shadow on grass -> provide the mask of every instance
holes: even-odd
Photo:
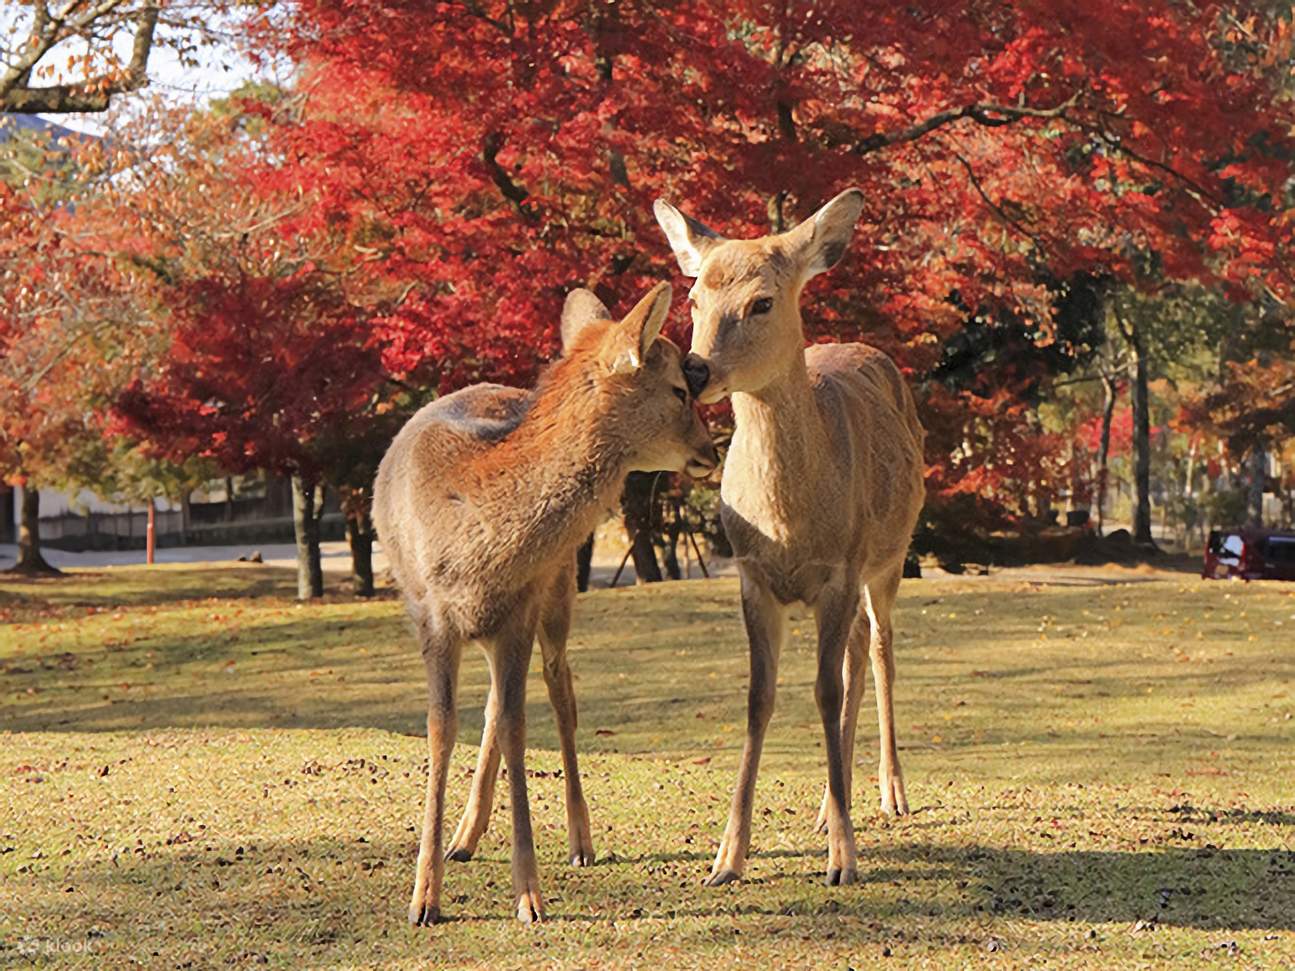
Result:
[[[967,881],[966,902],[976,912],[1033,919],[1096,922],[1153,921],[1158,924],[1213,929],[1252,929],[1295,930],[1295,853],[1280,846],[1269,849],[1165,848],[1145,852],[1083,851],[1042,852],[979,846],[908,845],[864,852],[862,866],[870,859],[903,864],[944,865]]]
[[[784,873],[738,884],[730,897],[699,888],[680,900],[664,900],[644,917],[670,916],[656,911],[668,909],[678,916],[713,917],[738,911],[791,918],[798,932],[810,933],[817,923],[841,933],[840,917],[896,919],[922,916],[947,919],[1000,917],[1044,921],[1157,925],[1215,930],[1295,930],[1295,853],[1278,848],[1201,851],[1176,849],[1146,852],[1060,851],[1051,853],[977,846],[916,845],[863,853],[860,862],[861,885],[890,884],[895,890],[887,908],[857,900],[849,889],[822,888],[821,899],[804,899],[804,894],[823,880],[820,866],[809,866],[801,873]],[[821,858],[823,854],[785,851],[761,856]],[[704,854],[665,855],[661,859],[693,859]],[[633,886],[636,875],[627,870],[622,879]],[[699,880],[709,857],[697,860]],[[796,903],[779,900],[784,893],[795,893]],[[615,897],[604,879],[601,891]],[[714,894],[715,906],[706,906],[707,895]],[[653,888],[649,899],[658,900],[659,888]]]
[[[1177,821],[1200,824],[1219,823],[1237,825],[1261,824],[1270,825],[1295,826],[1295,813],[1276,810],[1270,811],[1260,810],[1224,809],[1209,807],[1194,806],[1189,804],[1176,804],[1165,811]]]
[[[51,656],[15,658],[2,668],[6,686],[17,694],[31,687],[35,692],[18,705],[0,707],[6,729],[13,731],[107,731],[202,727],[331,728],[366,726],[405,732],[421,727],[423,669],[412,644],[403,644],[403,620],[400,616],[349,618],[343,625],[334,618],[316,615],[303,618],[294,617],[185,636],[168,635],[161,643],[147,638],[127,645]],[[373,652],[366,650],[369,644],[392,645]]]
[[[45,607],[85,606],[124,606],[165,603],[210,597],[236,597],[295,596],[295,572],[287,569],[260,565],[207,566],[197,568],[162,565],[151,569],[93,570],[68,570],[60,577],[27,578],[11,575],[0,576],[0,603],[8,605],[31,605]]]
[[[831,933],[861,940],[882,940],[890,931],[883,922],[924,919],[937,940],[943,927],[951,943],[991,918],[1206,929],[1295,931],[1295,852],[1279,849],[1036,852],[985,846],[911,845],[865,852],[860,861],[859,888],[825,888],[816,865],[713,891],[698,886],[706,864],[697,859],[697,882],[648,872],[634,859],[611,859],[590,870],[573,870],[545,859],[540,877],[550,901],[549,916],[553,922],[602,922],[632,930],[637,920],[698,919],[677,926],[679,936],[713,934],[716,924],[744,914],[779,918],[743,926],[743,936]],[[158,848],[148,856],[98,861],[61,877],[33,874],[19,878],[37,901],[34,923],[62,926],[137,908],[139,900],[165,891],[170,928],[158,928],[157,934],[185,933],[212,917],[211,905],[264,929],[256,946],[285,945],[291,940],[322,948],[339,939],[362,940],[379,928],[404,929],[404,906],[413,869],[413,835],[404,840],[241,840]],[[446,914],[461,925],[511,920],[508,861],[489,857],[447,867],[444,896]],[[816,857],[820,854],[784,851],[781,857]],[[691,862],[702,853],[663,857]],[[85,901],[97,901],[91,915],[83,911]],[[879,903],[877,885],[890,886]]]
[[[271,597],[291,599],[296,597],[296,572],[290,569],[265,565],[231,563],[227,564],[206,564],[200,567],[161,564],[150,568],[92,569],[66,570],[61,576],[37,577],[0,573],[0,607],[32,608],[123,607],[166,604],[210,598],[253,599]],[[332,574],[326,576],[326,596],[350,599],[349,580],[340,580]],[[382,600],[395,598],[394,589],[383,587],[376,594]]]

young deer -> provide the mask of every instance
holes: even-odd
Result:
[[[717,465],[716,453],[687,390],[678,347],[658,335],[669,308],[671,287],[661,283],[616,324],[592,292],[577,290],[568,297],[562,318],[563,356],[546,370],[534,392],[481,384],[444,397],[420,410],[397,435],[380,466],[374,489],[374,520],[419,640],[428,680],[429,781],[409,920],[419,926],[438,921],[445,854],[441,843],[448,767],[457,729],[457,676],[463,645],[474,640],[483,647],[490,666],[491,684],[479,767],[456,858],[467,858],[484,828],[500,749],[507,767],[512,807],[512,878],[517,916],[527,923],[543,917],[524,771],[524,695],[532,646],[538,632],[549,694],[556,713],[564,767],[570,847],[574,864],[591,864],[593,850],[575,753],[576,706],[565,650],[575,589],[575,550],[615,504],[625,476],[631,470],[683,470],[706,475]]]
[[[832,199],[810,219],[788,232],[752,240],[727,240],[660,200],[655,212],[685,275],[697,279],[690,292],[693,318],[692,351],[683,365],[692,389],[706,403],[731,395],[736,427],[721,480],[722,521],[737,558],[751,666],[746,740],[726,831],[707,884],[722,885],[742,876],[749,848],[755,780],[764,737],[774,704],[778,659],[785,636],[787,605],[797,601],[813,606],[817,619],[818,667],[815,693],[826,736],[828,779],[818,825],[828,833],[828,884],[847,884],[857,880],[855,843],[849,813],[853,745],[867,653],[873,670],[880,731],[879,780],[884,811],[905,814],[907,805],[896,747],[891,694],[894,675],[890,616],[912,530],[923,502],[923,433],[911,396],[895,363],[882,352],[862,344],[820,344],[806,348],[798,302],[805,282],[840,261],[862,207],[861,193],[852,189]]]

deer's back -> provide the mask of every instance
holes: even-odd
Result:
[[[806,362],[819,411],[833,447],[830,460],[838,465],[834,472],[846,486],[840,497],[845,504],[843,522],[850,525],[846,533],[857,547],[865,572],[904,554],[924,498],[923,463],[924,432],[916,413],[913,397],[900,370],[887,354],[867,344],[818,344],[806,350]]]
[[[817,402],[830,431],[834,429],[844,432],[848,429],[850,438],[857,440],[875,430],[881,439],[892,438],[905,449],[915,444],[919,463],[925,433],[918,419],[913,398],[902,374],[892,358],[876,348],[862,343],[816,344],[806,349],[805,358]]]
[[[498,546],[490,522],[490,507],[495,500],[486,486],[498,488],[500,483],[482,483],[471,461],[498,443],[519,425],[533,399],[529,391],[497,385],[479,384],[448,395],[420,409],[397,434],[382,461],[374,485],[373,518],[394,578],[406,597],[421,599],[432,585],[453,587],[482,572],[481,554]]]

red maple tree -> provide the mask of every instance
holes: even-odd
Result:
[[[365,262],[386,364],[395,373],[448,388],[482,377],[525,381],[553,345],[559,297],[572,284],[592,285],[613,301],[672,270],[650,214],[651,199],[666,194],[732,236],[780,229],[846,184],[862,187],[867,203],[851,258],[812,286],[810,339],[866,339],[890,351],[918,378],[929,373],[944,339],[973,315],[1004,312],[1033,322],[1040,341],[1049,341],[1053,304],[1045,278],[1064,280],[1083,271],[1135,283],[1145,272],[1289,295],[1291,226],[1282,195],[1291,153],[1291,104],[1276,91],[1273,66],[1292,46],[1286,21],[1241,4],[1193,7],[1167,2],[862,5],[838,2],[623,2],[390,4],[367,0],[303,0],[276,42],[304,67],[299,99],[272,115],[278,158],[259,178],[279,191],[317,193],[294,227],[301,233],[343,234]],[[1005,448],[1017,415],[996,396],[924,390],[934,499],[968,489],[970,481],[941,443],[957,443],[973,421],[1001,427],[989,449]],[[975,461],[983,494],[1018,475],[1015,462]]]
[[[77,218],[101,232],[102,248],[132,267],[146,316],[163,322],[164,337],[139,373],[117,396],[110,432],[143,440],[157,453],[178,459],[197,455],[211,458],[228,472],[264,471],[293,477],[299,552],[299,596],[321,595],[317,489],[326,482],[337,487],[351,485],[353,465],[377,466],[388,407],[386,376],[365,310],[348,297],[344,271],[328,261],[335,256],[318,237],[308,240],[285,231],[285,220],[305,205],[300,196],[285,197],[259,190],[249,179],[262,147],[245,114],[223,110],[191,117],[168,111],[150,121],[166,135],[141,145],[126,167],[138,176],[79,210]]]

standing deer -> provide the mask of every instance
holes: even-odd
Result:
[[[512,808],[512,879],[517,917],[528,923],[543,917],[523,762],[525,685],[533,643],[538,632],[549,696],[556,713],[563,760],[572,863],[590,865],[594,855],[575,751],[576,706],[565,651],[575,589],[575,550],[613,507],[629,470],[681,470],[704,476],[717,465],[717,455],[686,387],[679,348],[658,334],[669,310],[671,287],[663,283],[648,293],[620,323],[609,322],[607,309],[587,290],[569,295],[562,317],[563,355],[544,372],[534,393],[482,384],[449,395],[421,409],[397,435],[380,466],[374,488],[374,519],[420,644],[428,681],[429,780],[409,919],[424,926],[438,921],[445,855],[442,844],[448,766],[457,731],[457,673],[464,644],[474,640],[483,647],[492,674],[481,755],[467,814],[451,855],[466,860],[485,826],[500,748],[507,768]]]
[[[692,351],[683,365],[692,390],[705,403],[731,395],[736,427],[721,481],[721,518],[737,559],[750,657],[747,733],[728,821],[707,885],[722,885],[742,877],[749,849],[754,789],[763,740],[774,704],[777,668],[790,603],[803,601],[815,611],[818,638],[816,696],[825,734],[829,774],[817,828],[828,833],[827,884],[849,884],[857,879],[856,847],[849,812],[854,739],[867,653],[873,670],[880,732],[879,781],[884,812],[906,814],[907,803],[896,747],[891,694],[894,676],[890,616],[912,531],[923,502],[923,432],[910,394],[894,361],[876,349],[858,343],[805,346],[798,298],[807,281],[840,261],[862,207],[862,193],[852,189],[833,198],[811,218],[788,232],[751,240],[728,240],[661,200],[655,212],[685,276],[697,278],[690,292],[693,321]]]

